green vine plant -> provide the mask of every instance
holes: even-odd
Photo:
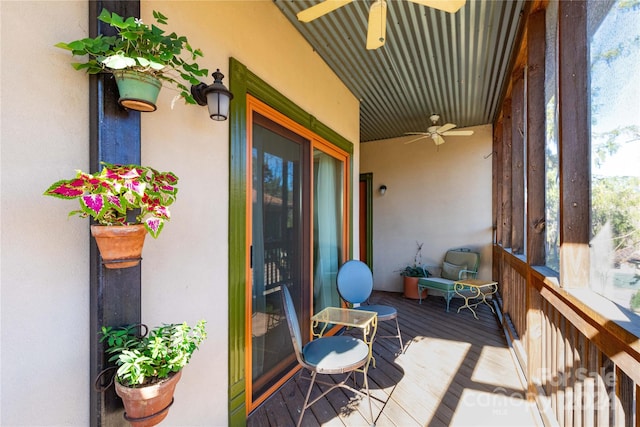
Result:
[[[97,74],[103,72],[113,73],[122,70],[129,70],[151,75],[177,88],[181,97],[185,99],[186,103],[197,104],[190,91],[190,86],[200,84],[198,78],[208,76],[208,70],[200,67],[195,61],[199,57],[203,57],[202,51],[191,46],[185,36],[180,36],[173,32],[167,32],[159,26],[167,24],[168,18],[160,12],[152,11],[157,24],[147,25],[138,18],[121,16],[103,9],[97,19],[113,27],[118,34],[111,36],[99,35],[93,38],[85,38],[69,42],[59,42],[54,46],[70,51],[74,57],[81,57],[85,59],[71,64],[76,70],[85,71],[89,74]]]

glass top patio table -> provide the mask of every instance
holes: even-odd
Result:
[[[377,314],[374,312],[369,311],[335,307],[327,307],[315,315],[311,319],[315,325],[320,322],[360,328],[365,328],[376,318]]]
[[[312,322],[312,335],[315,337],[322,337],[326,330],[328,325],[332,324],[358,328],[362,330],[363,336],[363,340],[369,347],[369,359],[372,360],[372,346],[377,328],[377,313],[369,311],[335,307],[327,307],[316,314],[311,318]],[[316,331],[321,322],[322,326],[319,332]]]

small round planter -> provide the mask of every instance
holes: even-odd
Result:
[[[154,426],[164,420],[168,413],[170,407],[173,403],[173,397],[176,386],[181,377],[181,370],[158,383],[142,387],[127,387],[122,385],[116,381],[115,386],[116,394],[122,399],[125,409],[124,418],[134,427],[147,427]]]
[[[120,96],[119,101],[120,105],[126,108],[143,112],[152,112],[156,110],[156,101],[162,85],[159,79],[151,75],[134,71],[121,70],[113,73],[117,84]]]
[[[426,298],[427,294],[427,290],[426,289],[422,291],[422,296],[419,295],[418,290],[418,283],[419,277],[413,277],[403,276],[404,294],[403,294],[405,298],[414,299]]]
[[[139,264],[147,231],[143,224],[133,224],[135,225],[113,226],[91,225],[91,233],[95,239],[105,267],[110,269],[127,268],[135,266]]]

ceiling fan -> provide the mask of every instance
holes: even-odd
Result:
[[[385,45],[386,25],[387,0],[375,0],[371,6],[369,12],[367,42],[366,49],[373,50]],[[298,20],[304,22],[309,22],[354,1],[352,0],[325,0],[298,13],[297,16]],[[466,0],[407,0],[411,2],[451,13],[455,13],[465,4]]]
[[[404,143],[407,144],[414,142],[425,137],[429,137],[432,138],[436,145],[441,145],[446,141],[441,137],[446,136],[468,136],[473,135],[473,131],[469,130],[452,130],[457,126],[454,124],[448,123],[442,126],[438,126],[437,123],[441,117],[436,114],[432,114],[429,118],[433,124],[427,130],[427,132],[409,132],[405,135],[421,135],[417,138]]]

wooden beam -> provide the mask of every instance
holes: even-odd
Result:
[[[512,177],[511,173],[512,165],[512,159],[511,155],[512,149],[512,139],[511,135],[512,131],[511,116],[511,98],[504,101],[503,109],[504,113],[503,120],[502,157],[502,174],[501,178],[502,186],[502,201],[501,199],[502,224],[498,226],[502,226],[502,247],[507,248],[511,248],[511,219],[512,211],[511,207],[512,187]]]
[[[519,68],[513,73],[512,82],[513,87],[512,94],[511,133],[512,148],[511,151],[511,213],[511,246],[513,254],[522,254],[524,251],[524,219],[525,196],[524,187],[524,117],[525,111],[524,104],[525,80],[524,68]]]
[[[545,71],[545,11],[541,10],[529,15],[527,25],[527,88],[526,92],[527,160],[527,257],[528,265],[544,265],[545,258],[544,251],[545,185],[545,101],[544,97]],[[527,312],[526,316],[527,360],[527,377],[529,396],[537,395],[540,372],[536,372],[543,366],[542,340],[543,336],[543,323],[542,300],[538,291],[532,284],[531,268],[527,268]]]
[[[559,38],[558,53],[559,105],[559,164],[560,188],[560,286],[570,288],[588,287],[589,279],[590,198],[590,163],[588,77],[589,72],[587,26],[587,3],[583,1],[559,1],[558,26]]]
[[[494,127],[493,146],[493,166],[492,168],[493,172],[492,177],[493,197],[492,214],[495,237],[494,242],[499,245],[502,245],[502,196],[502,157],[503,153],[501,148],[503,143],[503,124],[501,119]]]
[[[527,96],[526,105],[527,117],[526,121],[527,131],[527,259],[530,265],[545,265],[545,155],[546,136],[545,79],[545,38],[546,34],[545,23],[545,11],[541,10],[529,16],[528,21],[528,34]]]
[[[102,326],[118,326],[141,322],[141,265],[123,269],[106,269],[102,264],[94,239],[90,238],[90,371],[91,376],[90,405],[90,426],[113,427],[130,425],[123,417],[124,412],[121,400],[115,393],[113,386],[101,393],[93,389],[93,381],[103,369],[109,366],[108,358],[104,353],[104,347],[99,341],[99,331]],[[90,76],[90,167],[92,172],[99,170],[101,161],[113,163],[139,164],[141,159],[140,146],[140,113],[126,110],[118,104],[118,90],[111,73]],[[124,17],[140,15],[140,0],[119,1],[115,0],[90,0],[89,5],[89,36],[94,37],[99,34],[112,35],[116,32],[107,24],[97,20],[103,7]]]

